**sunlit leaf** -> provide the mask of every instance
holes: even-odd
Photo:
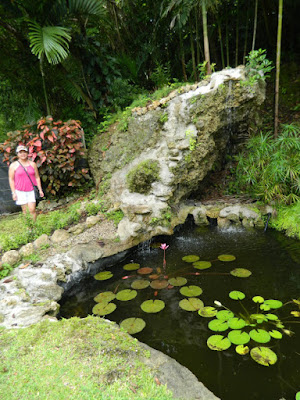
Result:
[[[137,273],[142,275],[151,274],[153,270],[153,268],[148,267],[144,267],[139,269],[138,268]]]
[[[210,268],[212,266],[211,262],[207,261],[197,261],[193,263],[193,266],[194,268],[202,270]]]
[[[300,400],[300,392],[299,390],[296,394],[295,400]]]
[[[300,311],[291,311],[291,314],[295,317],[300,317]]]
[[[278,320],[278,316],[274,314],[269,313],[265,315],[268,320],[274,321]]]
[[[282,333],[277,330],[272,330],[270,331],[269,332],[270,336],[273,338],[278,339],[282,339],[283,336]]]
[[[262,329],[254,329],[249,332],[250,338],[259,343],[268,343],[271,339],[271,338],[270,334],[266,331]]]
[[[105,292],[103,292],[97,295],[94,299],[95,302],[105,302],[109,303],[110,301],[114,300],[116,296],[113,292],[109,291]]]
[[[245,298],[245,294],[243,292],[239,291],[232,291],[229,293],[229,297],[234,300],[241,300]]]
[[[212,319],[208,324],[208,328],[213,331],[221,332],[227,330],[228,328],[228,323],[225,321],[224,321],[217,319]]]
[[[250,341],[250,337],[247,332],[244,332],[240,330],[233,330],[228,333],[228,338],[230,341],[232,343],[236,345],[243,345],[249,342]]]
[[[255,296],[252,298],[253,302],[258,303],[262,303],[264,302],[264,298],[260,296]]]
[[[228,261],[233,261],[237,258],[235,256],[226,254],[225,254],[218,256],[218,259],[221,261],[230,262]]]
[[[125,265],[124,264],[123,269],[127,271],[131,271],[136,270],[140,268],[140,264],[136,263],[130,263]]]
[[[164,309],[165,305],[165,303],[161,300],[146,300],[141,304],[141,308],[144,312],[149,313],[156,313]]]
[[[225,337],[221,335],[213,335],[208,338],[207,343],[208,347],[212,350],[221,351],[228,349],[231,345],[231,343],[228,338]]]
[[[269,299],[270,300],[265,300],[263,304],[264,305],[268,306],[269,307],[271,308],[269,309],[277,309],[282,307],[283,303],[281,301],[277,300]]]
[[[257,322],[262,321],[260,322],[266,321],[268,320],[267,316],[264,314],[252,314],[251,313],[250,318],[256,320]]]
[[[237,277],[242,278],[246,278],[252,275],[252,272],[244,268],[237,268],[231,271],[230,272],[231,275]]]
[[[246,326],[246,322],[241,318],[235,317],[233,318],[231,318],[228,322],[228,324],[230,328],[235,330],[237,329],[241,329]],[[240,344],[242,344],[241,342]]]
[[[180,292],[183,295],[189,297],[195,297],[201,295],[203,291],[199,286],[191,285],[192,286],[187,286],[181,287]]]
[[[219,312],[215,308],[210,306],[206,306],[199,310],[198,314],[203,317],[210,318],[214,317]]]
[[[277,355],[270,349],[266,347],[257,347],[253,348],[250,352],[250,354],[253,360],[260,364],[264,366],[269,366],[275,364],[277,360]]]
[[[234,313],[232,311],[228,310],[222,310],[217,312],[216,317],[220,320],[224,321],[228,321],[230,319],[234,317]]]
[[[143,279],[138,279],[134,281],[133,281],[131,285],[132,288],[135,289],[143,289],[147,288],[150,284],[150,281]]]
[[[170,285],[175,286],[183,286],[187,283],[187,279],[183,277],[173,277],[175,278],[170,278],[168,281]]]
[[[193,263],[199,260],[200,258],[199,256],[195,255],[188,255],[183,257],[182,256],[182,260],[189,263]]]
[[[109,279],[114,276],[113,275],[111,272],[112,271],[105,271],[101,272],[95,275],[94,278],[97,280],[105,280]]]
[[[133,299],[137,296],[137,292],[136,290],[126,289],[117,293],[116,298],[117,300],[124,301],[128,301]]]
[[[127,318],[121,322],[120,327],[127,331],[130,334],[134,334],[139,332],[143,330],[146,325],[145,321],[143,319],[139,318]]]
[[[166,280],[160,280],[159,279],[152,281],[150,284],[150,286],[154,289],[163,289],[167,287],[168,285],[168,281]]]
[[[204,307],[204,305],[203,301],[197,298],[192,297],[190,298],[181,300],[179,303],[180,308],[187,311],[195,311],[199,310]]]
[[[104,316],[109,314],[113,312],[116,308],[116,304],[112,303],[99,303],[95,305],[92,310],[92,313],[97,315]]]
[[[236,349],[235,349],[237,353],[241,355],[245,355],[249,353],[249,347],[247,346],[241,345],[236,346]]]

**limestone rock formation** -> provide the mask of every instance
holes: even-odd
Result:
[[[201,190],[201,185],[210,172],[222,168],[226,155],[234,153],[239,146],[249,135],[250,128],[253,123],[257,125],[259,120],[258,111],[265,98],[265,83],[261,81],[252,86],[242,84],[246,80],[244,66],[233,69],[228,69],[212,74],[210,81],[203,81],[196,85],[184,87],[171,93],[167,98],[153,103],[147,107],[134,109],[125,132],[117,129],[111,134],[106,133],[96,136],[89,153],[89,162],[92,174],[97,185],[104,182],[108,188],[108,194],[114,207],[122,210],[126,214],[119,231],[121,240],[129,237],[144,236],[150,228],[153,236],[153,227],[157,227],[155,234],[162,234],[176,213],[175,208],[193,192]]]

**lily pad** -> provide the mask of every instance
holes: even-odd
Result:
[[[231,275],[237,277],[242,278],[246,278],[252,275],[252,272],[250,270],[243,268],[237,268],[231,271],[230,272]]]
[[[150,284],[150,286],[154,289],[163,289],[167,287],[168,285],[168,281],[166,280],[162,280],[156,279],[158,280],[153,280]]]
[[[95,302],[100,303],[100,302],[103,303],[105,302],[108,303],[113,300],[114,300],[116,296],[113,292],[109,291],[105,292],[103,292],[97,295],[94,299]]]
[[[234,317],[234,313],[232,311],[228,310],[220,310],[222,311],[218,311],[216,315],[216,318],[223,321],[227,321],[232,318]]]
[[[268,306],[271,309],[277,309],[282,307],[283,303],[281,301],[277,300],[269,299],[271,300],[265,300],[263,304]]]
[[[244,332],[240,330],[232,330],[234,331],[230,331],[228,335],[228,340],[229,338],[230,342],[236,345],[243,345],[249,342],[250,341],[250,337],[247,332]]]
[[[92,313],[97,315],[104,316],[109,314],[113,312],[116,308],[116,304],[112,303],[99,303],[95,305],[92,310]]]
[[[267,319],[272,321],[276,321],[278,320],[278,316],[274,314],[270,313],[266,314],[265,315]]]
[[[111,272],[112,271],[103,271],[99,273],[94,276],[95,279],[98,280],[105,280],[109,279],[114,276],[113,275]]]
[[[255,296],[252,298],[253,302],[258,303],[262,303],[264,302],[264,298],[260,296]]]
[[[116,298],[117,300],[124,301],[128,301],[133,299],[137,296],[137,292],[136,290],[126,289],[117,293]]]
[[[227,350],[231,345],[231,343],[228,338],[225,337],[221,335],[213,335],[208,338],[207,343],[208,347],[212,350],[220,351]]]
[[[225,321],[224,321],[217,319],[212,319],[208,324],[208,328],[213,331],[219,332],[226,331],[228,328],[228,323]]]
[[[197,261],[193,263],[193,266],[194,268],[202,270],[210,268],[212,265],[212,263],[208,261]]]
[[[128,271],[138,270],[140,268],[140,264],[136,263],[130,263],[123,266],[124,271],[125,270]]]
[[[146,325],[145,321],[143,319],[139,318],[127,318],[121,322],[120,327],[127,331],[130,334],[134,334],[139,332],[143,330]]]
[[[266,347],[260,346],[262,347],[257,347],[253,348],[250,352],[250,354],[253,360],[260,364],[264,366],[269,366],[275,364],[277,360],[277,355],[270,349]]]
[[[154,280],[159,278],[160,275],[156,274],[151,274],[150,276],[149,274],[149,279],[150,279]]]
[[[138,275],[139,274],[144,275],[151,274],[153,272],[153,268],[148,267],[144,267],[137,270]]]
[[[147,288],[150,284],[150,281],[143,279],[138,279],[134,281],[133,281],[131,285],[132,288],[135,289],[143,289]]]
[[[241,355],[245,355],[249,353],[249,347],[247,346],[241,345],[236,346],[236,349],[235,349],[237,353]]]
[[[236,317],[232,318],[228,321],[228,323],[229,327],[234,330],[238,330],[241,329],[246,326],[246,322],[241,318]],[[234,343],[237,344],[244,344],[242,343]]]
[[[282,339],[283,336],[281,332],[277,330],[272,330],[270,331],[269,332],[270,336],[273,338],[278,339]]]
[[[233,261],[237,258],[233,255],[224,254],[219,256],[218,255],[218,259],[221,261],[230,262],[228,261]]]
[[[300,392],[299,390],[296,394],[295,400],[300,400]]]
[[[206,306],[199,310],[198,314],[203,317],[211,318],[215,316],[219,312],[215,308],[210,306]]]
[[[232,291],[229,293],[229,297],[234,300],[241,300],[245,298],[245,294],[243,292],[239,291]]]
[[[144,301],[141,305],[141,308],[144,312],[149,313],[155,313],[159,312],[165,308],[165,303],[161,300],[157,300],[157,299],[155,300],[148,300]]]
[[[255,320],[258,322],[256,323],[261,323],[268,320],[267,316],[264,314],[252,314],[251,313],[250,318]]]
[[[188,255],[183,257],[182,256],[182,260],[189,263],[193,263],[199,260],[200,258],[199,256],[195,255]]]
[[[270,334],[266,331],[262,329],[254,329],[249,332],[250,338],[259,343],[268,343],[271,339],[271,338]]]
[[[203,291],[199,286],[192,285],[190,286],[184,286],[180,289],[180,293],[185,296],[190,297],[195,297],[201,295]]]
[[[204,305],[203,301],[197,298],[191,297],[190,298],[181,300],[179,303],[180,308],[187,311],[197,311],[203,308],[204,306]]]
[[[187,279],[183,277],[173,277],[175,278],[170,278],[168,281],[170,285],[175,286],[183,286],[187,283]]]

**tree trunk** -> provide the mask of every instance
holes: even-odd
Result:
[[[277,45],[276,60],[276,72],[275,93],[275,105],[274,132],[274,138],[277,138],[278,134],[278,126],[279,120],[278,116],[279,100],[279,89],[280,69],[280,65],[281,47],[282,27],[283,5],[283,0],[279,0],[278,19]]]
[[[211,73],[210,58],[209,45],[207,27],[207,17],[206,4],[205,0],[203,0],[202,3],[202,11],[203,29],[204,45],[204,49],[206,65],[206,71],[209,76]]]
[[[243,57],[243,63],[245,66],[245,59],[247,52],[247,47],[248,31],[249,15],[249,5],[247,2],[247,8],[246,19],[245,36],[244,48]]]
[[[238,59],[239,41],[239,1],[237,0],[237,10],[236,27],[236,40],[235,57],[235,67],[237,67],[238,63]]]
[[[40,60],[40,69],[42,80],[44,94],[46,106],[47,116],[50,115],[51,115],[51,111],[49,105],[47,93],[46,88],[45,80],[45,76],[43,68],[43,57],[41,57]]]
[[[190,37],[190,43],[192,58],[193,73],[195,82],[197,81],[197,71],[196,67],[195,52],[193,39],[193,35],[192,28],[191,19],[189,19]]]
[[[255,4],[254,21],[253,35],[252,46],[252,51],[254,50],[255,46],[256,33],[257,23],[257,12],[258,4],[258,0],[255,0]]]
[[[184,50],[182,37],[181,30],[179,30],[180,49],[180,58],[182,67],[182,71],[185,83],[188,79],[187,78],[185,62]]]
[[[226,53],[226,66],[228,67],[230,66],[229,51],[229,37],[228,20],[228,12],[226,7],[226,35],[225,39]]]
[[[221,55],[222,69],[226,68],[225,67],[224,55],[223,46],[222,38],[221,25],[219,17],[217,18],[218,28],[218,34],[220,46]]]

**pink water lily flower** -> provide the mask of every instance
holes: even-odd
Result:
[[[165,250],[170,246],[165,243],[162,243],[160,246],[160,248],[163,250]]]

